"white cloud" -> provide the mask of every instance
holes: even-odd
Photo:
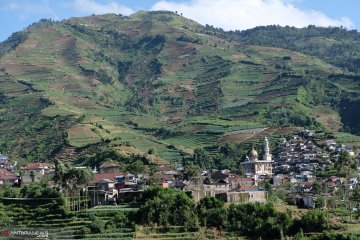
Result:
[[[85,13],[94,14],[99,14],[114,13],[126,15],[129,15],[135,12],[135,11],[128,7],[117,3],[113,1],[105,4],[100,4],[93,0],[75,0],[73,6],[78,10]]]
[[[15,14],[14,16],[17,16],[20,21],[25,20],[32,17],[36,16],[40,16],[40,18],[52,18],[53,20],[57,20],[59,19],[57,14],[51,7],[48,0],[43,0],[37,3],[32,3],[27,1],[23,2],[19,2],[13,1],[11,3],[3,5],[0,9],[0,11],[5,12],[11,12]]]
[[[151,10],[164,10],[177,11],[185,16],[194,20],[202,24],[207,24],[222,28],[226,30],[233,30],[237,29],[242,30],[265,25],[274,25],[302,27],[310,25],[323,26],[343,26],[350,29],[356,28],[353,22],[347,17],[336,19],[331,18],[321,12],[313,10],[301,10],[293,5],[294,0],[191,0],[187,2],[179,3],[163,0],[156,3],[152,6]]]

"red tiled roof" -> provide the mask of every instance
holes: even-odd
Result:
[[[37,162],[33,163],[29,163],[24,167],[21,169],[28,170],[33,170],[37,169],[41,167],[45,167],[48,166],[44,163],[40,162]]]
[[[120,176],[124,175],[123,173],[119,172],[117,173],[96,173],[92,182],[94,183],[98,183],[102,181],[104,179],[114,180],[116,176]]]
[[[245,178],[238,176],[233,176],[235,177],[230,177],[229,180],[230,183],[237,182],[252,182],[254,181],[250,178]]]
[[[0,180],[16,180],[17,178],[17,176],[10,172],[6,170],[2,169],[0,169]]]
[[[171,177],[167,175],[161,174],[160,176],[162,181],[171,181],[174,179],[172,178]]]

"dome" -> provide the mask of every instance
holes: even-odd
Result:
[[[250,159],[257,159],[258,157],[258,152],[253,148],[250,152]]]

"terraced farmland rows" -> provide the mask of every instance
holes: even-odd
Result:
[[[74,239],[78,238],[91,239],[132,239],[135,234],[135,228],[118,228],[109,230],[105,230],[101,233],[91,233],[83,234],[82,229],[89,227],[93,221],[92,218],[95,217],[100,219],[106,223],[111,220],[119,212],[134,212],[138,211],[138,208],[127,205],[111,206],[101,206],[77,212],[73,212],[69,215],[55,214],[47,214],[46,217],[37,217],[35,212],[30,209],[28,211],[14,205],[12,206],[6,206],[12,209],[10,218],[17,224],[9,226],[9,230],[23,230],[46,231],[49,233],[49,237],[56,239]]]

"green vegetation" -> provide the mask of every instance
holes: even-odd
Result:
[[[165,11],[153,12],[141,12],[127,17],[111,14],[70,19],[60,22],[42,20],[15,34],[0,45],[0,128],[5,130],[0,138],[0,151],[21,162],[40,160],[52,161],[57,158],[76,161],[93,148],[120,146],[125,154],[146,155],[149,149],[153,149],[152,162],[180,161],[184,155],[191,155],[196,148],[208,148],[230,142],[241,143],[252,143],[262,136],[264,130],[276,135],[276,129],[298,126],[333,132],[344,142],[353,142],[359,132],[358,111],[360,95],[357,72],[358,33],[337,28],[318,28],[311,26],[304,29],[269,26],[241,32],[226,32],[207,26],[202,26],[177,14]],[[215,163],[219,166],[234,167],[230,160],[225,163]],[[331,67],[328,63],[345,68]],[[322,48],[311,48],[314,44]],[[342,129],[349,133],[338,133]],[[278,36],[285,36],[279,42]],[[333,118],[327,117],[330,111]]]
[[[118,163],[123,171],[127,171],[134,174],[141,173],[145,173],[149,172],[149,168],[151,164],[150,160],[144,156],[136,155],[131,155],[129,156],[125,155],[114,148],[105,147],[103,148],[95,148],[92,150],[87,152],[82,155],[80,155],[76,163],[81,165],[88,166],[92,168],[96,167],[98,169],[100,165],[106,162],[111,162]]]
[[[347,29],[335,27],[323,28],[310,25],[306,28],[284,27],[276,26],[258,27],[240,32],[230,32],[229,35],[241,41],[246,44],[253,44],[257,45],[277,47],[305,53],[306,54],[320,58],[331,64],[347,69],[354,72],[359,73],[360,69],[358,51],[359,53],[359,45],[357,44],[360,38],[359,33],[355,30],[348,31]]]
[[[196,214],[193,210],[194,206],[193,202],[184,192],[171,189],[149,188],[151,189],[147,189],[143,197],[145,201],[144,205],[140,209],[142,217],[141,218],[144,224],[157,224],[162,226],[177,225],[181,225],[185,227],[185,229],[190,230],[197,228],[198,220]]]
[[[165,11],[137,13],[128,17],[112,14],[71,19],[60,22],[42,20],[13,35],[0,46],[0,151],[21,164],[34,161],[55,162],[57,171],[54,180],[61,193],[47,187],[45,183],[33,183],[16,189],[6,185],[0,188],[0,226],[14,225],[53,228],[62,236],[93,239],[110,238],[130,239],[140,232],[138,238],[206,239],[211,235],[210,228],[230,238],[240,236],[265,239],[291,237],[295,239],[311,239],[313,235],[319,239],[353,239],[359,237],[358,232],[350,233],[334,232],[329,213],[320,209],[311,210],[298,216],[277,210],[272,204],[227,205],[213,198],[205,198],[196,204],[186,193],[168,189],[149,188],[144,194],[141,208],[137,205],[105,206],[87,209],[88,203],[75,194],[76,187],[87,182],[92,177],[91,170],[74,168],[72,164],[94,168],[109,160],[118,163],[123,171],[134,173],[151,173],[156,164],[183,161],[186,179],[195,178],[200,169],[209,168],[229,169],[240,174],[239,159],[244,159],[247,149],[259,143],[259,139],[270,134],[274,139],[292,132],[297,127],[305,127],[325,131],[342,143],[358,143],[360,130],[359,115],[360,92],[359,33],[339,28],[317,28],[312,26],[302,29],[275,26],[261,27],[241,32],[227,32],[198,24],[177,14]],[[341,152],[338,162],[317,175],[336,173],[344,177],[352,176],[355,163],[353,158]],[[358,207],[359,188],[350,194],[340,189],[338,199],[348,199]],[[317,206],[331,204],[331,199],[317,197]],[[274,198],[285,199],[284,191],[280,189],[271,193]],[[150,182],[155,185],[158,179],[151,175]],[[315,186],[316,193],[321,193],[321,186]],[[263,183],[266,189],[271,190],[269,184]]]
[[[203,235],[212,240],[214,233],[209,233],[206,229],[217,229],[223,237],[229,237],[246,236],[251,238],[274,239],[294,236],[295,239],[313,239],[312,235],[318,239],[352,239],[360,236],[355,232],[347,232],[343,230],[335,232],[331,230],[340,228],[331,224],[329,212],[321,210],[310,210],[297,217],[292,216],[291,211],[283,212],[278,210],[271,204],[253,203],[225,206],[223,202],[211,197],[205,197],[197,204],[184,192],[172,189],[165,189],[154,187],[147,189],[140,200],[141,208],[137,204],[113,206],[99,206],[88,209],[86,205],[76,211],[70,211],[66,204],[71,198],[65,198],[57,191],[48,187],[45,181],[41,183],[32,183],[19,189],[5,185],[0,188],[0,226],[8,227],[15,223],[19,227],[29,227],[46,228],[52,236],[71,239],[78,238],[92,239],[97,238],[110,238],[131,239],[135,236],[156,236],[160,238],[172,237],[176,239],[185,236],[189,239]],[[140,228],[138,224],[143,224]]]

